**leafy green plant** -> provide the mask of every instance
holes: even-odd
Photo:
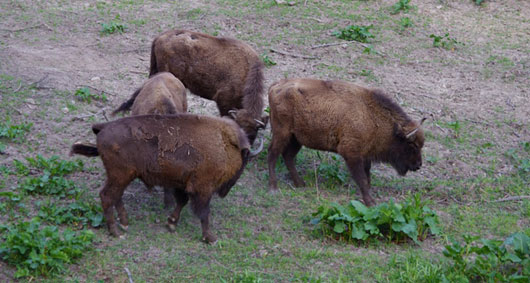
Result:
[[[83,252],[89,249],[94,238],[93,232],[88,230],[84,230],[77,233],[67,228],[62,234],[56,226],[51,226],[41,227],[37,219],[30,222],[19,222],[15,225],[3,226],[0,230],[4,230],[1,236],[2,240],[0,244],[0,258],[9,264],[15,266],[17,270],[14,276],[18,278],[34,275],[41,275],[48,276],[57,274],[65,269],[65,264],[71,263],[83,255]]]
[[[8,209],[11,209],[18,203],[22,200],[23,196],[14,192],[6,191],[1,191],[0,194],[0,212],[4,212]]]
[[[480,5],[484,2],[486,1],[484,0],[473,0],[473,1],[476,5]]]
[[[369,37],[370,38],[374,38],[374,36],[369,30],[373,27],[372,25],[368,26],[351,25],[341,30],[333,32],[332,34],[338,38],[351,41],[357,41],[365,43],[368,42]]]
[[[277,63],[272,60],[267,54],[262,54],[261,58],[264,63],[266,67],[270,67],[276,65]]]
[[[318,174],[323,177],[329,181],[334,182],[341,184],[347,183],[349,176],[348,172],[342,169],[340,165],[342,162],[337,155],[331,155],[331,164],[321,158],[321,161],[318,167]],[[318,155],[320,158],[320,154]]]
[[[454,38],[449,37],[449,33],[444,34],[446,35],[440,36],[432,34],[428,37],[433,38],[433,47],[442,48],[446,49],[447,50],[452,50],[456,49],[457,45],[465,45]]]
[[[103,218],[101,206],[81,201],[77,201],[65,206],[58,206],[54,203],[48,202],[40,207],[38,214],[39,218],[45,221],[52,222],[56,224],[68,224],[80,228],[86,227],[89,223],[93,227],[98,227],[102,225]]]
[[[32,126],[33,126],[33,123],[29,122],[23,122],[19,124],[15,124],[12,122],[10,117],[8,115],[3,122],[0,122],[0,138],[6,138],[15,141],[21,141],[24,136],[30,131]]]
[[[408,17],[401,17],[399,22],[400,26],[404,28],[411,27],[412,25],[412,20]]]
[[[104,35],[108,35],[116,33],[124,33],[127,28],[124,24],[113,21],[109,22],[111,23],[102,23],[102,28],[100,31],[100,33]]]
[[[347,206],[343,206],[337,203],[331,203],[331,205],[323,205],[318,208],[317,212],[312,215],[316,217],[310,222],[317,224],[317,228],[325,234],[337,239],[341,239],[347,241],[364,241],[370,238],[384,238],[390,241],[402,242],[408,238],[417,243],[418,241],[426,238],[429,232],[435,235],[440,232],[437,215],[421,201],[421,195],[415,194],[412,198],[408,198],[401,204],[396,203],[392,200],[386,203],[382,203],[373,207],[367,207],[358,201],[352,200]]]
[[[407,12],[412,8],[409,4],[410,2],[410,0],[398,0],[395,4],[391,6],[391,14],[396,14],[402,11]]]
[[[509,158],[519,174],[528,177],[530,174],[530,156],[528,155],[530,146],[528,142],[521,142],[522,150],[517,149],[513,148],[506,151],[505,155]]]
[[[81,160],[71,161],[60,160],[56,155],[48,159],[47,159],[38,154],[35,158],[26,157],[27,165],[17,160],[14,163],[18,174],[27,176],[33,171],[37,171],[41,175],[28,177],[22,180],[18,185],[18,189],[30,194],[56,195],[62,197],[69,195],[74,195],[78,193],[78,189],[73,181],[65,179],[64,176],[73,172],[83,169],[83,164]]]
[[[89,88],[87,87],[83,87],[78,89],[77,89],[75,93],[75,96],[82,101],[89,103],[91,103],[92,99],[102,101],[104,102],[108,100],[107,96],[103,92],[100,94],[91,93]]]
[[[443,252],[444,256],[452,260],[453,264],[452,268],[453,272],[462,274],[470,280],[474,282],[480,281],[485,282],[529,282],[530,278],[530,237],[521,232],[510,235],[504,242],[498,240],[482,239],[473,236],[465,235],[463,244],[452,239],[452,244],[446,246]]]

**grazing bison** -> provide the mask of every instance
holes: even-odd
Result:
[[[172,114],[183,113],[187,111],[186,89],[182,83],[172,74],[168,72],[161,72],[153,76],[138,89],[133,94],[130,99],[125,102],[117,109],[112,114],[112,115],[132,109],[131,114],[135,116],[137,115],[158,114]],[[173,193],[171,189],[166,187],[164,190],[164,204],[166,208],[172,207],[174,203]]]
[[[215,37],[200,33],[182,30],[170,30],[153,39],[151,51],[150,76],[162,71],[171,72],[193,93],[207,99],[215,100],[221,116],[231,114],[234,119],[247,134],[252,145],[259,129],[264,128],[269,120],[267,116],[262,117],[263,105],[263,64],[256,52],[247,43],[231,38]]]
[[[112,115],[132,109],[131,114],[135,116],[137,115],[158,114],[172,114],[183,113],[187,111],[186,90],[184,86],[175,76],[168,72],[161,72],[151,77],[139,88],[134,92],[130,99],[119,106],[112,114]]]
[[[126,230],[128,223],[127,216],[122,199],[123,192],[132,180],[140,178],[148,187],[157,186],[172,188],[177,204],[175,209],[168,219],[169,229],[174,230],[183,207],[191,199],[192,210],[201,220],[203,239],[207,242],[216,242],[216,237],[209,231],[209,204],[213,194],[217,193],[220,197],[225,197],[240,176],[249,158],[257,154],[249,151],[250,147],[246,135],[235,122],[229,119],[185,114],[175,115],[151,115],[127,117],[110,122],[93,125],[92,130],[97,136],[97,146],[77,143],[72,146],[72,153],[88,156],[101,156],[106,172],[107,179],[100,193],[103,210],[110,233],[115,236],[119,235],[114,217],[113,206],[117,211],[121,227]]]
[[[275,166],[278,156],[282,155],[295,186],[305,186],[295,167],[295,157],[302,145],[310,148],[338,153],[343,157],[353,178],[360,188],[365,205],[375,205],[370,195],[370,170],[372,162],[385,162],[393,166],[400,175],[404,175],[410,170],[418,170],[422,164],[421,150],[424,144],[424,135],[420,126],[423,121],[417,122],[410,119],[400,107],[379,90],[373,90],[342,81],[324,81],[313,79],[291,79],[278,82],[271,86],[268,93],[271,113],[272,140],[268,151],[269,186],[272,191],[277,189]]]

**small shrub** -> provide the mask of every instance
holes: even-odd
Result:
[[[72,225],[77,228],[81,228],[85,227],[89,224],[93,227],[100,227],[103,220],[103,218],[101,206],[80,201],[79,201],[68,204],[68,206],[58,206],[54,203],[49,202],[41,206],[38,213],[38,217],[42,220],[58,224],[67,224]]]
[[[349,176],[348,172],[341,168],[340,164],[342,164],[340,159],[336,154],[331,156],[332,161],[333,162],[329,163],[321,158],[321,161],[318,167],[318,172],[319,176],[323,176],[327,181],[335,182],[341,184],[345,184],[348,180]]]
[[[61,160],[56,156],[47,159],[38,154],[36,158],[26,157],[27,165],[17,160],[14,163],[18,174],[27,176],[32,172],[31,168],[41,174],[35,177],[31,176],[24,179],[18,184],[18,189],[30,194],[56,195],[57,196],[62,197],[74,195],[78,193],[78,189],[73,181],[65,179],[64,176],[73,172],[83,169],[83,164],[81,160],[73,161],[69,161]]]
[[[408,17],[404,17],[400,18],[400,23],[399,21],[400,26],[404,28],[411,27],[412,25],[412,20]]]
[[[33,126],[33,123],[29,122],[23,122],[19,124],[13,124],[10,117],[6,117],[4,121],[0,123],[0,138],[6,138],[15,141],[20,142],[25,135],[30,131],[32,126]]]
[[[88,87],[83,87],[76,90],[75,95],[79,100],[89,103],[91,103],[92,99],[101,101],[106,102],[108,99],[106,95],[103,92],[100,94],[91,93]]]
[[[372,25],[368,26],[351,25],[341,30],[333,32],[332,34],[338,38],[351,41],[357,41],[365,43],[367,42],[369,38],[374,38],[374,36],[369,30],[373,27]]]
[[[447,50],[455,50],[458,44],[459,45],[465,45],[462,43],[457,41],[456,39],[449,37],[449,33],[447,33],[443,36],[439,36],[432,34],[428,37],[433,38],[433,47],[442,48],[446,49]]]
[[[475,4],[480,6],[484,1],[485,3],[485,0],[472,0]]]
[[[463,243],[453,240],[451,245],[446,245],[445,249],[443,252],[444,256],[452,260],[453,265],[450,272],[463,275],[473,282],[529,282],[530,278],[530,237],[522,233],[515,233],[508,237],[504,242],[497,240],[480,239],[476,237],[465,235]]]
[[[317,212],[312,215],[316,217],[311,222],[318,225],[317,228],[327,235],[350,242],[351,241],[365,241],[371,238],[385,238],[390,241],[400,242],[406,240],[407,237],[417,243],[418,241],[426,238],[429,232],[435,235],[439,233],[438,220],[436,213],[423,203],[419,194],[415,194],[412,198],[407,199],[401,204],[396,203],[392,200],[386,203],[382,203],[373,207],[367,207],[359,201],[353,200],[346,206],[335,203],[320,206]]]
[[[401,11],[406,12],[408,12],[412,7],[409,5],[410,1],[411,0],[398,0],[395,4],[391,6],[391,14],[397,14],[401,12]]]
[[[51,226],[41,227],[39,221],[33,220],[30,222],[20,222],[14,225],[7,226],[3,226],[0,230],[4,230],[1,237],[2,241],[0,244],[0,258],[7,263],[16,267],[15,277],[19,278],[34,275],[42,275],[47,276],[54,275],[65,270],[65,265],[82,256],[84,251],[88,250],[95,236],[92,231],[84,230],[76,233],[68,229],[61,233],[56,226]]]
[[[100,33],[104,35],[108,35],[116,33],[124,33],[127,27],[124,24],[112,21],[109,23],[102,23],[102,28],[100,32]]]
[[[267,54],[262,54],[262,60],[264,63],[266,67],[270,67],[276,65],[277,63],[272,60]]]

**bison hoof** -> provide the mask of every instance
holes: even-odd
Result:
[[[168,223],[167,226],[170,232],[175,232],[176,230],[176,224]]]
[[[215,236],[211,234],[206,234],[208,235],[203,236],[202,240],[207,243],[210,244],[214,244],[218,241],[217,240],[216,236]]]
[[[120,236],[120,232],[119,234],[117,227],[116,229],[116,226],[112,226],[114,227],[109,227],[109,231],[111,235],[111,236],[115,237],[119,237]]]
[[[128,230],[128,225],[126,225],[118,224],[118,227],[125,232],[129,231]]]

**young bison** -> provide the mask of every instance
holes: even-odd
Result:
[[[324,81],[312,79],[293,79],[279,81],[269,88],[269,98],[272,135],[272,140],[268,151],[269,186],[272,191],[277,189],[275,166],[278,156],[282,155],[295,186],[304,186],[304,182],[298,174],[295,167],[295,157],[302,145],[314,149],[335,152],[343,157],[353,178],[360,188],[365,205],[375,205],[369,193],[370,189],[370,170],[372,162],[385,162],[391,164],[400,175],[405,175],[409,170],[416,171],[422,164],[421,150],[424,144],[424,135],[419,123],[410,119],[399,106],[378,90],[373,90],[342,81]]]
[[[113,116],[120,112],[123,112],[132,109],[131,114],[135,116],[137,115],[158,114],[170,114],[185,113],[187,110],[186,89],[182,83],[172,74],[168,72],[161,72],[153,76],[138,89],[133,94],[130,99],[125,102],[117,109],[112,114]],[[174,203],[173,193],[170,188],[164,188],[164,206],[167,208],[172,207]]]
[[[209,204],[213,194],[217,193],[220,197],[224,198],[240,176],[249,158],[257,154],[249,151],[250,146],[245,134],[235,122],[229,119],[185,114],[175,115],[151,115],[127,117],[110,122],[93,125],[92,130],[97,136],[97,146],[76,143],[72,147],[72,153],[88,156],[101,156],[106,172],[107,179],[100,193],[103,210],[110,233],[115,236],[119,235],[114,216],[113,207],[117,210],[121,227],[126,230],[128,223],[127,216],[122,199],[123,192],[132,180],[139,177],[149,188],[156,185],[172,189],[177,203],[175,210],[168,218],[168,225],[171,230],[175,229],[182,209],[191,198],[192,210],[201,220],[203,238],[207,243],[216,242],[216,237],[209,231]]]
[[[265,127],[268,121],[268,116],[261,117],[264,105],[263,98],[263,64],[256,52],[247,43],[231,38],[215,37],[205,34],[182,30],[170,30],[158,36],[152,43],[151,55],[150,76],[162,71],[172,72],[193,94],[215,101],[221,116],[231,115],[247,134],[249,140],[252,145],[259,130]]]
[[[170,114],[185,113],[187,109],[186,90],[183,84],[173,75],[167,72],[161,72],[151,77],[139,88],[134,92],[130,99],[119,106],[112,114],[112,115],[132,109],[131,114],[135,116],[137,115],[158,114]]]

